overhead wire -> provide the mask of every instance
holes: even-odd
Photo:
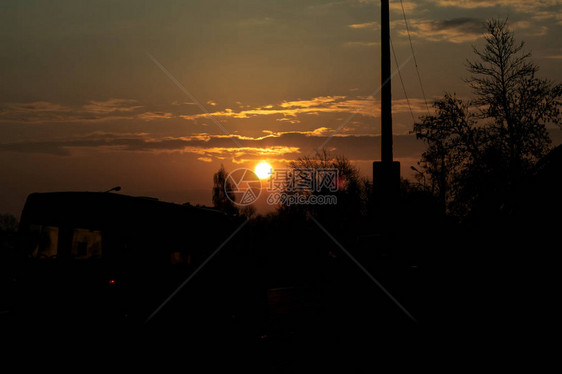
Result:
[[[410,102],[406,90],[405,86],[400,69],[398,69],[398,73],[399,77],[408,107],[412,118],[414,124],[416,122]],[[392,52],[393,54],[396,66],[399,66],[399,64],[395,50],[393,45],[392,38],[390,40]]]
[[[423,97],[426,108],[428,115],[430,115],[430,111],[422,81],[420,72],[413,46],[413,44],[409,28],[405,10],[403,2],[403,0],[400,0],[401,7],[407,33],[409,41],[410,47],[413,57],[414,63],[416,70],[418,79]]]

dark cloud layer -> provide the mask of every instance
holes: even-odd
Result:
[[[236,160],[249,159],[258,159],[266,156],[271,159],[284,159],[295,158],[312,154],[323,145],[327,149],[336,154],[342,154],[351,159],[358,160],[376,159],[380,152],[380,137],[372,135],[349,135],[345,136],[311,135],[315,132],[289,132],[256,138],[233,136],[211,136],[206,134],[188,137],[154,139],[143,135],[122,137],[116,134],[94,134],[80,138],[0,144],[0,151],[47,154],[62,156],[72,156],[72,149],[83,148],[135,152],[183,152],[197,154],[207,158],[220,157],[228,157]],[[423,148],[423,144],[415,139],[413,135],[400,135],[395,137],[395,151],[396,157],[412,157],[419,154]],[[240,148],[234,143],[233,138],[239,143]]]

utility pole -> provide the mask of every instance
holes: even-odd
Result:
[[[381,84],[383,84],[381,92],[381,161],[386,164],[393,161],[392,115],[391,69],[390,32],[389,7],[389,0],[381,0]]]
[[[392,207],[387,204],[392,204],[399,190],[400,182],[400,163],[393,160],[392,106],[391,79],[391,58],[389,0],[381,0],[381,82],[382,86],[381,95],[381,161],[377,161],[373,163],[373,182],[375,197],[384,203],[387,209]]]

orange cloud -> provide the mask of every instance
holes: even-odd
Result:
[[[263,132],[269,134],[268,136],[277,137],[279,137],[286,134],[298,134],[308,136],[326,136],[335,131],[326,127],[321,127],[316,129],[308,131],[295,131],[279,132],[275,132],[268,130],[263,130]]]
[[[162,119],[170,119],[174,117],[175,116],[171,113],[163,112],[146,112],[138,115],[137,118],[147,121]]]
[[[111,99],[104,101],[90,101],[90,103],[85,105],[82,107],[85,112],[92,113],[101,113],[126,112],[131,112],[143,107],[138,105],[134,105],[138,101],[130,99]]]
[[[531,12],[535,10],[552,6],[558,5],[560,4],[559,0],[497,0],[493,1],[485,0],[429,0],[441,6],[465,8],[469,9],[494,7],[499,6],[511,7],[522,12]]]
[[[271,158],[276,158],[280,156],[291,155],[297,155],[301,152],[299,147],[283,146],[271,146],[267,147],[224,147],[204,148],[206,149],[187,147],[182,150],[189,153],[203,154],[204,156],[198,158],[199,160],[208,162],[212,161],[213,157],[220,159],[224,159],[224,156],[231,156],[232,162],[240,164],[249,160],[247,159]]]
[[[532,17],[533,20],[540,21],[544,21],[549,20],[556,21],[557,26],[558,25],[562,25],[562,14],[558,11],[553,12],[551,11],[536,11]]]
[[[8,113],[6,112],[17,113],[25,113],[48,112],[67,112],[73,110],[69,107],[49,102],[41,101],[25,103],[11,103],[5,104],[2,113]]]
[[[371,47],[380,45],[380,42],[372,42],[354,41],[349,41],[344,43],[344,46],[353,47]]]
[[[418,4],[410,1],[404,1],[400,3],[398,2],[393,2],[391,1],[389,5],[391,10],[399,12],[402,12],[402,4],[403,6],[405,11],[407,12],[412,11],[418,8]]]
[[[138,118],[136,112],[143,107],[140,105],[135,105],[138,101],[130,99],[112,99],[105,101],[92,101],[78,108],[73,108],[64,105],[43,101],[27,103],[8,103],[0,105],[0,122],[32,123],[49,122],[68,122],[91,121],[103,121],[121,119],[133,119]]]
[[[480,38],[485,30],[483,21],[471,18],[457,18],[446,20],[418,20],[414,19],[410,20],[410,34],[419,38],[431,41],[446,41],[456,43],[472,42]],[[398,32],[403,36],[407,36],[407,30],[403,29]]]
[[[28,141],[4,144],[0,144],[0,152],[9,152],[43,154],[62,156],[69,156],[78,150],[83,151],[164,153],[183,153],[201,162],[230,159],[235,163],[241,163],[245,161],[253,161],[266,158],[273,161],[292,160],[315,151],[324,144],[329,137],[333,135],[333,130],[322,127],[306,131],[281,132],[263,131],[267,135],[255,138],[238,136],[242,147],[232,147],[232,141],[225,135],[196,134],[184,137],[151,137],[146,134],[124,133],[116,134],[97,132],[82,136],[63,139],[59,138],[41,141]],[[380,156],[380,143],[377,139],[379,135],[369,134],[335,134],[330,140],[329,149],[337,154],[342,154],[353,160],[373,160]],[[414,135],[394,135],[396,158],[417,156],[424,148],[423,142],[417,141]]]
[[[349,28],[356,29],[367,29],[376,30],[380,29],[380,23],[375,21],[371,22],[358,24],[354,24],[348,25]]]
[[[136,100],[122,99],[113,99],[105,101],[91,101],[87,104],[76,108],[50,102],[12,103],[0,104],[0,122],[25,123],[48,123],[55,122],[62,123],[95,122],[123,120],[141,120],[146,121],[180,119],[192,120],[207,118],[207,113],[187,114],[179,114],[167,111],[142,111],[143,106],[137,104]],[[276,120],[296,124],[301,122],[300,115],[310,115],[355,113],[368,117],[380,117],[380,105],[377,99],[370,97],[320,96],[309,99],[293,100],[251,108],[247,106],[236,111],[228,108],[210,113],[215,118],[247,119],[263,116],[277,116]],[[403,99],[393,101],[394,113],[404,112],[409,110]],[[411,99],[413,112],[424,112],[419,104],[423,101],[416,99]]]
[[[380,105],[375,98],[371,97],[355,98],[352,99],[345,96],[323,96],[305,100],[284,101],[276,106],[268,105],[269,109],[265,109],[261,107],[237,111],[228,108],[224,110],[210,113],[213,117],[220,118],[224,118],[245,119],[260,116],[279,115],[283,116],[282,121],[297,122],[296,117],[301,114],[338,113],[357,113],[364,116],[373,117],[380,117]],[[394,113],[410,111],[404,99],[393,100]],[[419,99],[411,99],[412,109],[415,112],[424,112],[423,100]],[[189,115],[180,115],[179,117],[188,120],[193,120],[206,117],[207,115],[203,113]]]

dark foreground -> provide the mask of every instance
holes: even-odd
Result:
[[[310,221],[298,230],[285,227],[281,232],[301,232],[297,235],[272,236],[250,230],[219,252],[186,283],[181,279],[158,298],[146,303],[153,313],[176,289],[180,289],[153,317],[132,319],[125,315],[107,317],[103,310],[87,304],[88,298],[71,296],[65,299],[43,301],[32,309],[6,310],[1,317],[4,342],[18,350],[39,355],[70,356],[92,364],[110,360],[114,366],[119,362],[129,367],[147,362],[185,368],[202,367],[197,372],[223,372],[233,371],[278,373],[325,372],[364,373],[376,371],[384,365],[417,366],[420,359],[438,361],[478,350],[478,356],[508,342],[517,346],[534,329],[528,319],[540,326],[535,314],[526,315],[524,306],[513,301],[533,300],[538,307],[543,307],[523,288],[525,283],[510,270],[511,263],[501,264],[489,256],[487,264],[475,262],[465,255],[474,251],[481,239],[450,232],[433,241],[404,236],[375,234],[348,240],[329,236]],[[454,251],[450,251],[451,236],[455,238]]]

